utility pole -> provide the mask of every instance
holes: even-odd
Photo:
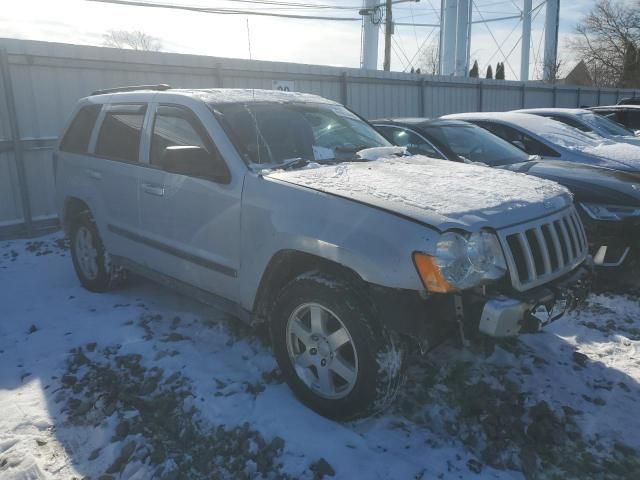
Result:
[[[531,17],[532,7],[532,0],[524,0],[522,37],[521,50],[521,62],[520,81],[525,81],[529,80],[529,70],[531,27],[532,15]]]
[[[378,0],[365,0],[365,8],[359,12],[363,17],[364,25],[363,54],[361,68],[372,70],[378,69],[378,42],[379,24],[381,21],[381,11],[378,7]]]
[[[557,74],[557,51],[559,20],[559,6],[560,0],[547,0],[546,5],[545,31],[544,54],[543,77],[545,81],[554,81]]]
[[[393,33],[392,5],[392,0],[386,0],[385,23],[385,43],[384,60],[383,69],[386,71],[390,71],[391,55],[391,36]]]

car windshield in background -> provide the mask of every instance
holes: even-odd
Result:
[[[495,166],[517,163],[528,161],[528,155],[500,138],[479,127],[468,125],[439,125],[422,127],[424,131],[439,142],[447,146],[458,156],[469,161],[483,163],[488,165]]]
[[[609,118],[604,117],[593,113],[584,113],[578,115],[584,122],[593,127],[597,127],[602,129],[611,135],[620,136],[633,136],[634,132]]]
[[[292,160],[301,159],[300,165],[310,162],[348,161],[355,159],[355,152],[366,148],[390,146],[390,143],[369,125],[344,107],[332,104],[257,103],[245,104],[213,105],[215,112],[232,139],[249,164],[276,166],[290,164]]]

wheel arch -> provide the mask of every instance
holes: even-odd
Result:
[[[270,260],[261,278],[253,305],[253,312],[255,317],[262,320],[267,316],[271,305],[277,294],[285,285],[296,277],[305,272],[316,270],[335,275],[358,284],[365,285],[364,281],[360,275],[352,269],[339,263],[317,255],[293,249],[287,249],[276,252]]]
[[[66,198],[64,202],[62,225],[65,233],[69,236],[73,222],[79,215],[85,212],[91,213],[91,210],[88,204],[83,200],[77,197],[72,196]]]

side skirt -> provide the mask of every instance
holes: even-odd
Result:
[[[223,297],[193,286],[169,276],[165,275],[126,258],[121,256],[111,255],[111,261],[115,264],[180,293],[195,299],[202,303],[215,308],[223,312],[238,318],[248,325],[255,325],[257,322],[255,316],[249,311],[245,309],[238,304]]]

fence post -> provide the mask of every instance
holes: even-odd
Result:
[[[15,161],[22,206],[22,213],[27,235],[31,235],[33,231],[31,206],[24,162],[24,153],[19,130],[18,119],[8,57],[8,51],[4,48],[0,48],[0,71],[4,92],[11,138],[13,145],[14,161]]]
[[[577,88],[577,107],[580,108],[581,106],[581,94],[582,90],[581,88]]]
[[[424,118],[426,115],[425,94],[425,90],[427,81],[423,78],[424,79],[421,79],[419,87],[420,91],[420,96],[419,94],[420,102],[420,116]]]
[[[479,81],[478,84],[478,111],[481,112],[483,111],[484,103],[484,97],[483,99],[484,94],[483,81]]]
[[[342,71],[341,76],[341,102],[345,107],[347,106],[348,98],[348,90],[347,73]]]
[[[553,93],[553,107],[556,108],[557,106],[557,88],[554,84],[552,91]]]
[[[601,88],[598,88],[597,91],[597,103],[599,107],[601,104]]]
[[[616,90],[616,103],[618,103],[620,99],[620,90],[618,87]]]
[[[221,65],[220,63],[216,63],[214,73],[215,80],[216,84],[216,88],[222,88],[223,86],[223,79],[221,69]]]
[[[521,101],[521,108],[526,108],[526,83],[524,82],[522,82]]]

